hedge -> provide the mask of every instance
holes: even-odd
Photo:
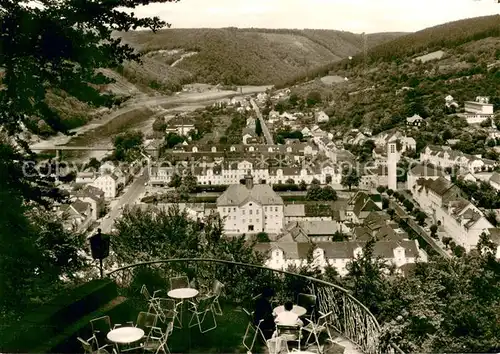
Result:
[[[47,303],[31,311],[17,323],[12,324],[12,326],[4,328],[2,348],[2,352],[30,352],[30,349],[40,345],[45,341],[52,337],[56,336],[68,326],[86,315],[95,311],[106,303],[117,297],[117,288],[115,283],[108,279],[98,279],[86,283],[78,287],[66,291],[56,297]]]

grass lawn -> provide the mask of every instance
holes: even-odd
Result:
[[[200,333],[198,326],[187,328],[191,315],[188,310],[183,312],[183,329],[175,328],[168,342],[169,347],[172,353],[246,353],[247,351],[242,342],[243,338],[248,322],[244,312],[239,308],[229,304],[223,304],[223,315],[216,316],[217,328],[205,333]],[[212,318],[209,313],[201,327],[205,329],[213,326]],[[264,351],[256,345],[253,350],[254,353]],[[246,342],[251,342],[251,339]]]
[[[221,301],[221,305],[223,310],[223,315],[219,316],[215,316],[217,324],[217,328],[201,334],[198,325],[189,328],[188,325],[191,318],[191,313],[188,309],[188,304],[184,303],[182,323],[184,328],[180,329],[174,327],[173,332],[168,340],[168,345],[172,353],[193,353],[197,354],[214,353],[246,353],[247,350],[242,343],[246,328],[248,324],[248,320],[241,307]],[[203,330],[213,327],[213,322],[210,312],[202,324]],[[133,305],[137,312],[143,311],[145,305],[142,301],[138,301]],[[252,351],[254,353],[263,353],[263,344],[257,342]],[[247,340],[247,344],[251,344],[251,338]],[[165,329],[164,325],[158,323],[159,326]]]

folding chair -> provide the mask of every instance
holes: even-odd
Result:
[[[158,314],[159,318],[162,323],[167,324],[172,322],[174,327],[178,328],[182,328],[182,324],[179,311],[177,309],[178,306],[182,304],[181,302],[177,303],[172,299],[168,299],[160,298],[155,309],[156,313]],[[179,324],[176,327],[176,321]]]
[[[77,339],[81,344],[85,354],[109,354],[109,351],[105,348],[111,347],[111,345],[107,344],[100,348],[99,348],[97,340],[97,338],[93,335],[92,337],[87,340],[85,340],[79,337],[77,337]]]
[[[167,344],[168,339],[173,330],[173,325],[171,321],[167,327],[165,333],[163,333],[162,329],[158,327],[152,327],[150,334],[147,338],[146,341],[142,347],[145,352],[151,352],[157,354],[161,352],[165,354],[170,354],[170,350]]]
[[[314,295],[310,294],[299,293],[297,297],[297,305],[305,308],[307,312],[306,313],[303,317],[309,319],[309,320],[314,322],[317,299],[318,298]]]
[[[174,277],[170,278],[170,290],[172,290],[182,288],[189,288],[189,280],[187,276],[180,276],[178,277]]]
[[[146,286],[147,285],[143,285],[141,288],[141,294],[143,295],[150,306],[159,298],[157,295],[157,294],[161,292],[161,290],[157,290],[153,292],[153,295],[151,295]]]
[[[243,311],[247,316],[249,322],[246,329],[243,339],[243,344],[246,349],[250,354],[257,339],[259,332],[264,342],[267,342],[265,338],[264,334],[260,328],[261,323],[265,320],[262,319],[258,321],[260,322],[256,325],[255,326],[253,311],[251,314],[247,309],[243,308],[242,309]],[[251,330],[255,331],[254,332],[250,346],[247,345],[247,338],[249,335]]]
[[[192,312],[192,316],[188,325],[190,328],[195,326],[199,327],[201,333],[205,333],[216,328],[217,328],[217,324],[213,307],[214,307],[215,296],[211,296],[200,299],[197,303],[189,301],[191,307],[190,311]],[[203,329],[201,325],[204,323],[206,316],[207,318],[208,313],[212,313],[212,318],[214,323],[213,327],[207,329]],[[197,320],[194,322],[193,324],[193,320]]]
[[[301,342],[303,338],[302,333],[302,327],[298,325],[285,325],[277,323],[276,326],[276,333],[278,337],[282,337],[286,342],[286,344],[288,349],[288,343],[291,342],[295,342],[297,345],[298,350],[300,351],[301,346]]]
[[[215,296],[214,304],[214,308],[215,314],[219,316],[223,315],[223,312],[221,306],[219,302],[219,298],[223,293],[225,285],[216,279],[215,279],[210,290],[206,291],[205,292],[204,296]]]
[[[289,352],[286,340],[285,340],[281,337],[277,336],[269,339],[266,341],[266,345],[269,351],[269,354],[279,354],[283,352]]]
[[[107,342],[107,334],[113,329],[120,326],[119,324],[114,326],[111,325],[111,321],[109,316],[103,316],[98,318],[90,320],[91,330],[92,328],[92,333],[96,340],[98,346]]]
[[[333,342],[333,338],[330,331],[328,322],[328,318],[332,315],[333,311],[331,311],[325,314],[319,311],[320,316],[316,323],[313,322],[306,318],[308,322],[306,326],[302,327],[302,330],[310,333],[304,343],[308,344],[311,337],[314,336],[315,341],[319,352],[322,353],[323,351],[321,348],[319,337],[320,338],[321,333],[327,333],[329,340]]]

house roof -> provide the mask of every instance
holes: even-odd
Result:
[[[255,246],[256,251],[268,254],[271,250],[280,249],[283,251],[285,259],[300,260],[305,260],[310,250],[314,248],[318,248],[324,251],[325,258],[330,259],[353,259],[355,254],[354,251],[359,248],[363,248],[367,242],[353,241],[346,241],[344,242],[319,242],[314,244],[310,243],[286,242],[282,242],[260,243]],[[374,255],[386,259],[390,259],[394,258],[394,248],[401,247],[405,249],[405,256],[416,258],[419,254],[416,240],[405,240],[403,241],[379,241],[375,243],[374,250]]]
[[[410,170],[410,174],[414,176],[429,177],[436,177],[443,176],[443,178],[446,174],[441,170],[431,166],[422,164],[418,164]]]
[[[223,194],[217,198],[217,206],[238,206],[252,200],[262,205],[284,205],[282,198],[275,192],[273,190],[270,185],[264,184],[259,184],[253,185],[251,189],[247,188],[247,186],[240,184],[234,184],[229,186]]]
[[[455,185],[443,177],[439,177],[439,178],[435,180],[431,183],[429,185],[429,189],[435,193],[440,196],[443,196]]]
[[[90,206],[90,204],[83,201],[79,199],[76,199],[71,205],[72,208],[76,211],[81,214],[83,214],[87,211]]]
[[[497,184],[500,184],[500,174],[496,172],[494,172],[490,178],[489,181]]]

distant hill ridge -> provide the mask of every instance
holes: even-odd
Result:
[[[326,64],[331,63],[356,54],[363,50],[364,40],[362,35],[349,32],[330,30],[298,29],[262,29],[256,28],[242,29],[230,27],[215,29],[169,29],[160,31],[155,34],[148,31],[136,31],[118,34],[123,40],[144,54],[148,53],[142,69],[132,63],[133,69],[125,67],[122,73],[130,80],[141,80],[147,83],[157,79],[157,85],[172,90],[178,90],[183,83],[196,82],[247,85],[272,84],[295,77],[298,72],[307,71]],[[367,35],[366,43],[369,48],[402,35],[402,33],[379,33]],[[170,66],[180,55],[196,51],[198,54],[183,58],[174,68]],[[155,52],[178,49],[178,53]],[[153,78],[155,72],[161,74],[159,78]]]

